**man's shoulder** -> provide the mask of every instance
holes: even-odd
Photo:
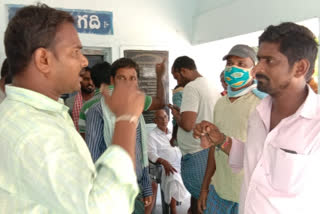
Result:
[[[39,110],[28,105],[21,103],[16,103],[13,105],[7,105],[1,106],[0,111],[3,116],[0,120],[0,135],[9,135],[14,134],[13,138],[17,139],[20,135],[25,137],[30,136],[34,136],[40,134],[44,136],[55,136],[59,133],[64,133],[65,128],[65,124],[61,124],[54,115],[49,113],[45,111]],[[7,123],[3,123],[4,120]],[[50,135],[46,134],[51,133]]]
[[[89,108],[88,112],[91,111],[96,111],[102,109],[101,104],[100,100],[101,101],[100,99],[98,102],[93,103],[91,107]]]
[[[192,87],[199,87],[202,83],[206,83],[207,81],[207,79],[203,77],[199,77],[195,79],[196,80],[191,81],[187,84],[186,85],[184,88],[184,89]]]
[[[149,133],[150,136],[156,138],[158,137],[159,133],[159,129],[156,127],[152,129]]]
[[[100,114],[102,115],[103,114],[102,109],[101,102],[97,102],[95,103],[88,109],[87,114],[88,115],[97,114],[101,115]]]
[[[87,109],[91,107],[95,104],[100,101],[101,97],[101,94],[97,94],[99,95],[96,95],[84,103],[81,109],[81,112],[85,112]]]

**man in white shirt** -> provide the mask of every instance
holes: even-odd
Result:
[[[178,145],[181,150],[183,156],[181,162],[181,173],[183,181],[187,189],[192,194],[191,203],[191,209],[192,213],[197,213],[197,200],[199,196],[202,182],[205,173],[208,155],[208,149],[203,149],[200,145],[200,141],[192,136],[195,124],[200,122],[203,120],[212,120],[215,102],[220,98],[220,94],[218,90],[212,86],[212,84],[198,72],[194,60],[186,56],[181,56],[176,59],[172,67],[172,73],[178,73],[186,84],[184,91],[180,113],[177,109],[170,107],[179,127],[178,130],[177,139]]]
[[[158,126],[152,130],[149,135],[148,148],[148,156],[151,161],[156,163],[160,163],[163,167],[161,179],[161,189],[163,190],[165,202],[170,205],[171,211],[172,214],[176,214],[176,202],[182,202],[189,194],[185,188],[180,174],[181,162],[181,153],[178,147],[172,147],[170,143],[171,133],[167,127],[168,123],[168,116],[164,110],[156,110],[154,121]]]
[[[235,172],[244,169],[244,179],[240,198],[239,209],[240,213],[252,214],[287,213],[293,214],[308,213],[319,213],[318,199],[320,174],[318,167],[320,160],[320,97],[313,92],[306,82],[313,73],[318,50],[318,45],[313,34],[306,28],[293,23],[283,23],[277,26],[269,26],[259,38],[258,63],[254,69],[258,83],[258,89],[271,95],[261,101],[249,119],[248,126],[248,135],[246,144],[230,136],[226,136],[214,125],[205,121],[197,125],[193,135],[221,148],[229,157],[229,163]]]

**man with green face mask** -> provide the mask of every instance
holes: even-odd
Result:
[[[212,122],[221,130],[229,136],[234,136],[245,141],[247,137],[247,122],[250,114],[255,107],[266,94],[257,90],[257,85],[253,77],[253,69],[256,59],[256,53],[252,48],[246,45],[235,45],[223,59],[227,61],[224,73],[225,82],[228,84],[227,95],[220,98],[217,102],[214,109],[214,118]],[[228,163],[228,156],[218,148],[212,146],[209,151],[206,173],[202,185],[200,197],[198,201],[198,210],[202,213],[238,213],[238,206],[240,190],[240,186],[242,182],[243,172],[233,174]],[[205,142],[202,142],[202,146],[206,147]]]

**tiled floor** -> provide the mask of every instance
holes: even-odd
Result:
[[[180,206],[177,206],[177,213],[180,214],[187,214],[187,210],[189,209],[190,205],[190,197],[188,197],[185,201],[184,200]],[[156,208],[154,213],[152,214],[162,214],[161,199],[161,194],[159,190],[160,188],[159,184],[158,186],[157,199],[156,204]]]

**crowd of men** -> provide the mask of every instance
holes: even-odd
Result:
[[[7,59],[2,64],[0,86],[0,155],[2,159],[0,166],[0,213],[151,213],[156,199],[157,186],[149,174],[149,161],[162,166],[161,189],[164,193],[164,202],[169,205],[172,214],[177,214],[176,203],[184,200],[191,194],[189,214],[206,213],[246,214],[295,213],[317,213],[316,197],[320,190],[320,173],[316,167],[320,160],[320,97],[309,87],[314,72],[318,46],[314,35],[305,27],[289,22],[267,27],[259,38],[259,45],[257,54],[251,47],[241,44],[236,45],[221,59],[226,61],[226,66],[220,76],[224,91],[220,93],[215,86],[199,72],[193,59],[187,56],[178,57],[172,65],[171,73],[178,84],[173,91],[173,105],[168,105],[173,116],[173,131],[168,129],[168,115],[164,108],[166,104],[163,80],[165,73],[166,59],[156,65],[157,89],[154,98],[141,92],[138,87],[139,67],[133,59],[119,58],[111,64],[103,62],[88,68],[88,61],[81,51],[82,46],[74,25],[75,21],[69,13],[40,4],[21,8],[10,21],[5,32],[4,44]],[[142,111],[156,110],[154,120],[156,127],[148,134]],[[61,94],[74,94],[64,102],[61,98]]]

